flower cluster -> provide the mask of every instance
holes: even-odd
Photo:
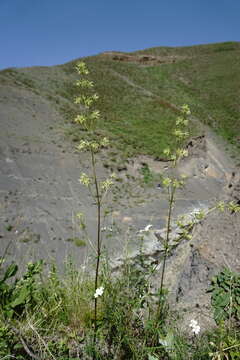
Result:
[[[94,92],[94,82],[85,77],[89,75],[89,70],[84,62],[80,62],[76,65],[76,69],[81,78],[76,81],[76,85],[79,89],[79,95],[75,97],[74,102],[75,104],[79,104],[81,107],[81,114],[79,114],[75,117],[74,122],[84,127],[86,130],[91,131],[95,130],[97,121],[100,119],[100,111],[96,109],[92,109],[95,103],[99,98],[99,95]],[[84,89],[87,89],[87,93],[85,95],[83,92]]]
[[[172,179],[168,177],[164,177],[162,180],[162,186],[166,188],[169,188],[171,186],[173,188],[179,188],[183,186],[185,182],[184,183],[184,178],[180,179],[172,178],[174,179]]]
[[[188,150],[184,149],[180,149],[180,148],[176,150],[176,154],[178,158],[181,158],[189,156],[188,155]]]
[[[108,190],[114,183],[114,181],[113,181],[116,177],[115,173],[112,173],[110,177],[110,178],[107,179],[101,183],[101,189],[104,191],[108,191]]]
[[[76,86],[83,88],[93,88],[94,86],[93,82],[86,79],[80,79],[82,80],[77,80],[76,82]]]
[[[174,131],[174,135],[178,138],[180,139],[184,139],[188,137],[189,135],[189,134],[186,130],[185,132],[179,129],[175,129]]]
[[[100,145],[103,147],[108,147],[110,143],[109,144],[109,139],[105,137],[101,140]]]
[[[89,73],[89,72],[85,63],[83,62],[79,62],[78,64],[77,62],[76,69],[79,75],[88,75]]]
[[[193,318],[190,322],[189,326],[191,327],[191,331],[192,331],[194,335],[198,335],[200,331],[201,328],[200,327],[198,324],[199,323],[195,320]]]
[[[104,287],[102,286],[98,288],[97,288],[94,295],[94,298],[98,298],[98,297],[103,295],[104,289]]]
[[[228,210],[234,213],[236,212],[240,212],[240,205],[237,205],[239,204],[234,202],[234,201],[232,201],[228,203]]]
[[[182,125],[187,126],[188,124],[188,119],[183,118],[185,117],[179,116],[178,118],[177,116],[176,123],[177,126]]]
[[[91,179],[90,178],[87,174],[83,173],[82,173],[79,180],[81,184],[88,187],[91,183]]]
[[[185,115],[190,115],[191,113],[189,106],[187,104],[183,104],[185,105],[182,105],[181,110],[181,112]]]
[[[79,114],[75,117],[74,122],[81,125],[82,125],[86,123],[86,116],[83,115],[83,114]]]
[[[74,103],[77,104],[81,104],[87,108],[91,108],[90,107],[93,103],[94,101],[98,100],[99,96],[97,94],[93,94],[92,96],[81,95],[75,98]]]
[[[232,212],[233,213],[240,212],[240,205],[237,205],[239,204],[233,201],[228,202],[230,203],[226,203],[223,201],[219,201],[216,206],[217,209],[222,212],[225,210],[228,210]]]
[[[177,117],[176,123],[176,127],[173,132],[174,138],[175,136],[176,144],[175,149],[170,149],[172,148],[168,147],[163,151],[164,155],[174,162],[174,166],[176,165],[179,160],[183,158],[188,156],[188,150],[184,148],[184,144],[189,136],[189,132],[187,131],[187,127],[189,123],[188,119],[187,118],[190,114],[190,110],[188,106],[189,105],[183,105],[181,108],[181,112],[180,116]],[[169,186],[171,184],[169,184],[165,186]]]

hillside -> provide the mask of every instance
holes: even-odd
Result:
[[[118,149],[122,149],[125,157],[140,153],[161,157],[162,151],[171,141],[171,130],[176,117],[177,110],[184,102],[190,105],[193,115],[202,122],[209,125],[229,142],[240,148],[239,88],[240,76],[238,67],[240,52],[240,44],[232,42],[216,44],[178,48],[159,47],[128,54],[113,52],[106,53],[84,59],[89,66],[92,78],[96,84],[97,92],[101,95],[98,106],[103,116],[103,125],[99,131],[100,135],[105,133],[112,138]],[[58,112],[63,115],[67,123],[64,127],[67,134],[71,136],[73,141],[77,141],[83,136],[74,125],[69,125],[77,108],[73,107],[73,100],[76,90],[73,84],[76,77],[74,70],[74,65],[78,60],[63,65],[52,67],[40,67],[17,69],[7,69],[0,72],[0,86],[9,86],[33,93],[43,98]],[[196,134],[200,131],[192,123],[192,132]]]
[[[202,163],[200,154],[193,160],[189,160],[188,171],[192,179],[185,193],[179,195],[179,201],[176,205],[176,213],[208,205],[231,179],[232,163],[225,160],[224,149],[231,148],[230,155],[238,164],[240,143],[239,91],[240,75],[238,69],[240,43],[225,43],[182,48],[154,48],[129,54],[109,52],[85,59],[100,96],[98,106],[102,114],[101,125],[95,136],[109,135],[113,145],[110,152],[101,155],[100,176],[112,170],[117,171],[118,179],[113,197],[113,208],[117,216],[109,222],[120,222],[125,232],[133,213],[135,214],[134,226],[136,230],[151,220],[156,226],[163,225],[166,212],[166,195],[155,190],[167,165],[162,151],[172,141],[172,131],[180,106],[186,102],[192,109],[191,136],[205,133],[207,146]],[[59,66],[6,69],[0,72],[0,113],[1,129],[0,138],[1,226],[2,248],[6,248],[11,240],[13,248],[12,253],[16,257],[41,256],[56,257],[61,262],[68,252],[84,242],[78,241],[79,231],[75,216],[78,211],[84,211],[89,221],[90,235],[94,237],[94,215],[87,191],[79,186],[78,178],[81,171],[88,171],[88,156],[75,152],[75,145],[79,140],[89,136],[86,131],[81,131],[73,122],[74,114],[79,111],[73,100],[76,93],[74,82],[77,78],[74,68],[77,60]],[[227,140],[215,139],[206,123]],[[87,253],[85,246],[81,246],[80,261]],[[122,244],[118,242],[113,246],[121,250]],[[218,148],[217,156],[213,149]],[[235,144],[234,153],[231,144]],[[115,236],[120,236],[117,229]],[[57,238],[57,252],[55,242]]]

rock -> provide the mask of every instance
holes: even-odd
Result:
[[[167,261],[166,269],[165,286],[170,290],[170,303],[177,309],[181,311],[184,319],[183,324],[187,325],[190,316],[199,320],[201,327],[206,329],[214,325],[210,300],[210,295],[206,292],[210,284],[212,277],[218,273],[223,267],[227,267],[236,272],[240,272],[240,213],[232,214],[229,211],[221,213],[217,212],[209,214],[209,216],[195,227],[192,240],[183,242],[176,248],[173,254]],[[156,285],[158,281],[158,274],[155,280]]]

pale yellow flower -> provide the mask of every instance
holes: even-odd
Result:
[[[84,62],[80,62],[76,64],[76,68],[77,72],[81,75],[88,75],[89,73],[89,72],[85,63]]]
[[[91,183],[91,179],[90,178],[87,174],[83,173],[82,173],[79,180],[81,184],[88,187]]]
[[[185,105],[182,105],[181,109],[182,113],[187,114],[185,115],[190,115],[191,113],[189,106],[187,104],[183,104]]]
[[[81,114],[80,114],[76,116],[74,120],[75,123],[81,124],[85,124],[87,119],[86,120],[86,116]]]
[[[93,82],[86,79],[80,79],[82,80],[77,80],[76,82],[76,86],[84,88],[93,88],[94,85]]]
[[[109,146],[109,142],[108,138],[104,137],[101,141],[101,145],[102,147],[106,147]]]
[[[169,177],[167,177],[162,180],[162,185],[165,187],[169,187],[171,185],[172,181]]]
[[[112,179],[110,178],[108,179],[107,179],[101,183],[101,186],[102,190],[107,191],[114,183]]]
[[[81,140],[78,146],[77,147],[78,150],[83,151],[89,149],[90,145],[90,142],[86,140]]]

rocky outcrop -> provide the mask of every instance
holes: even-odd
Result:
[[[186,58],[185,56],[173,56],[169,55],[161,56],[157,56],[146,54],[140,54],[142,55],[137,54],[133,55],[134,54],[127,54],[127,53],[108,51],[110,52],[105,52],[100,55],[109,59],[109,58],[114,61],[127,62],[131,62],[138,63],[144,65],[156,65],[168,63],[174,63],[177,61],[182,60]]]

